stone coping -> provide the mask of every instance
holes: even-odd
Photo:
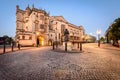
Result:
[[[69,51],[68,49],[68,51],[62,50],[58,48],[59,49],[53,49],[55,50],[51,49],[51,50],[56,52],[69,53],[83,53],[85,51],[81,50],[83,51],[77,50],[73,50]]]

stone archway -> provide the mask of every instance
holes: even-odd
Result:
[[[37,45],[42,46],[46,45],[45,44],[45,40],[44,37],[40,35],[39,37],[38,35],[38,39],[39,43],[38,41],[39,44]]]
[[[64,39],[64,35],[62,33],[61,38],[60,44],[63,45]]]
[[[48,45],[51,46],[53,45],[53,40],[51,39],[48,40]]]

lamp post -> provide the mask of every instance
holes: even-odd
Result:
[[[4,44],[3,53],[5,53],[5,52],[6,44],[5,46],[6,42],[6,38],[4,36]]]
[[[97,30],[98,40],[98,47],[100,47],[100,38],[101,30],[99,30],[101,29]]]

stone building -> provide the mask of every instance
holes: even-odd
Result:
[[[62,44],[64,41],[64,30],[67,29],[68,29],[69,33],[70,33],[69,36],[69,41],[72,42],[78,42],[82,41],[83,37],[85,33],[85,31],[83,27],[81,26],[77,26],[70,23],[65,20],[63,16],[50,16],[49,13],[48,14],[45,10],[34,8],[36,7],[32,6],[32,10],[28,5],[25,10],[21,10],[17,4],[16,9],[16,39],[17,43],[18,43],[22,46],[41,46],[52,45],[53,42],[56,41],[60,44]]]

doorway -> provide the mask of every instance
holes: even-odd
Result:
[[[38,46],[44,46],[44,37],[42,36],[38,36],[37,41]]]

